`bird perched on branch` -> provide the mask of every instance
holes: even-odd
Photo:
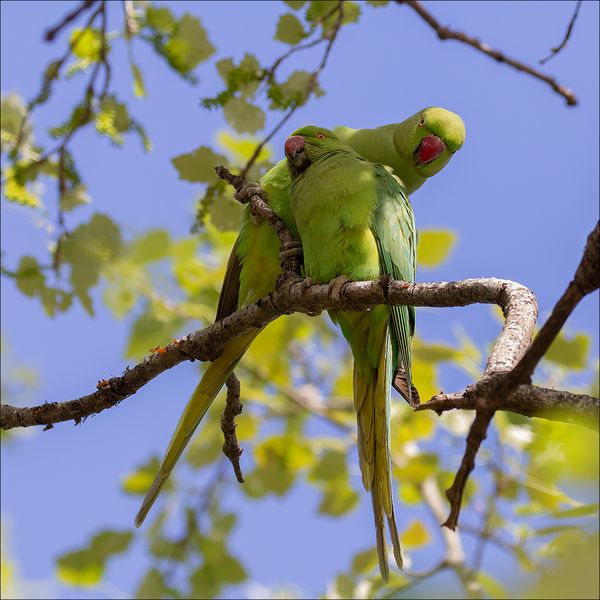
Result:
[[[439,172],[462,145],[465,135],[463,122],[457,115],[444,109],[435,107],[425,109],[399,124],[391,124],[375,129],[354,129],[343,127],[336,129],[337,136],[366,158],[389,165],[406,184],[408,192],[416,190],[430,177]],[[220,320],[244,306],[253,303],[273,290],[280,271],[279,256],[279,240],[274,230],[267,223],[253,224],[249,205],[243,211],[241,229],[229,259],[215,319]],[[136,527],[141,525],[198,425],[229,376],[261,330],[249,330],[230,342],[219,357],[209,364],[187,405],[174,433],[158,473],[145,497],[135,520]],[[269,205],[284,222],[297,240],[298,232],[290,206],[289,192],[290,178],[286,160],[282,160],[261,178],[259,183],[266,194]],[[394,387],[407,398],[406,375],[400,370],[394,378]],[[411,390],[409,399],[416,400],[416,396]]]
[[[306,275],[316,283],[374,280],[384,275],[398,280],[415,281],[417,234],[412,210],[405,185],[382,165],[368,161],[326,129],[310,126],[297,130],[284,144],[291,176],[290,205],[303,246]],[[414,307],[379,305],[368,311],[329,310],[332,320],[339,325],[352,350],[354,361],[353,394],[358,423],[358,453],[364,488],[371,493],[375,520],[377,548],[381,575],[387,580],[389,576],[384,529],[384,515],[387,520],[397,566],[402,568],[402,557],[393,504],[390,449],[390,398],[393,373],[400,367],[406,380],[406,400],[414,405],[411,381],[411,339],[414,332]]]

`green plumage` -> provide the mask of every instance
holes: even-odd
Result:
[[[293,181],[290,190],[291,207],[303,245],[306,274],[317,283],[325,283],[342,276],[355,280],[373,280],[385,275],[405,281],[415,281],[417,232],[405,185],[380,165],[369,162],[338,140],[332,132],[311,126],[295,131],[293,139],[303,141],[303,147],[287,154]],[[354,358],[354,403],[357,413],[359,458],[364,486],[372,495],[380,570],[386,580],[389,574],[384,537],[384,515],[387,519],[397,565],[403,567],[392,496],[390,446],[390,396],[393,371],[400,365],[406,375],[408,390],[411,389],[411,337],[414,330],[414,310],[404,306],[377,306],[366,312],[338,310],[330,311],[331,318],[339,324],[351,347]]]
[[[458,116],[440,108],[428,108],[399,123],[371,130],[338,129],[339,136],[368,158],[390,165],[399,176],[406,179],[409,191],[413,191],[445,166],[464,139],[464,127]],[[240,231],[228,263],[216,316],[218,320],[232,313],[239,307],[255,302],[273,290],[275,281],[280,272],[279,257],[279,241],[273,229],[266,222],[256,225],[251,222],[249,207],[245,207]],[[250,331],[228,345],[221,356],[209,365],[183,413],[156,478],[146,496],[135,520],[136,526],[140,526],[201,420],[228,377],[260,331]],[[260,183],[267,195],[269,205],[286,223],[294,235],[299,235],[291,209],[289,194],[290,178],[285,159],[282,160],[260,179]],[[428,125],[429,121],[438,128],[441,140],[448,133],[445,152],[427,165],[415,165],[414,153],[423,137],[432,133]],[[407,398],[410,394],[406,388],[406,377],[400,372],[398,389]],[[446,123],[445,132],[440,129],[440,123]],[[401,346],[401,353],[407,349]]]

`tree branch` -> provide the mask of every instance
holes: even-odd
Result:
[[[77,424],[87,416],[98,413],[117,404],[133,394],[159,374],[186,360],[214,360],[232,339],[253,328],[261,328],[281,315],[299,312],[313,314],[332,309],[364,310],[379,304],[400,304],[416,306],[464,306],[477,303],[497,303],[503,310],[507,319],[493,350],[498,356],[504,347],[509,355],[518,359],[528,346],[536,315],[535,297],[528,289],[514,282],[496,279],[471,279],[455,282],[431,283],[410,283],[386,279],[346,283],[339,292],[334,292],[328,284],[309,285],[295,276],[280,279],[274,292],[269,296],[239,310],[224,319],[155,351],[131,369],[127,368],[121,376],[99,381],[96,392],[71,401],[50,403],[30,408],[18,408],[3,404],[0,408],[0,426],[4,429],[52,424],[73,419]],[[495,363],[500,367],[507,362],[498,358]]]
[[[539,61],[540,64],[544,64],[558,54],[566,45],[570,37],[582,3],[582,0],[578,0],[576,3],[575,11],[569,23],[564,37],[561,43],[556,47],[551,48],[551,54],[544,58]]]
[[[226,406],[221,416],[221,429],[224,436],[223,453],[230,461],[233,467],[236,478],[239,483],[243,483],[244,479],[239,460],[243,450],[239,445],[236,433],[235,417],[242,413],[243,407],[240,398],[240,382],[233,372],[231,373],[226,382],[227,393]]]
[[[453,40],[461,42],[472,47],[500,63],[504,63],[539,80],[544,82],[550,86],[554,91],[565,99],[568,106],[575,106],[578,102],[574,93],[568,88],[559,84],[555,79],[547,75],[524,63],[509,57],[485,43],[463,32],[451,29],[442,25],[421,3],[416,0],[395,0],[399,4],[405,4],[414,10],[436,33],[440,40]]]
[[[491,353],[483,378],[460,394],[437,395],[417,410],[433,409],[439,414],[463,402],[477,412],[469,433],[461,465],[447,494],[451,504],[451,513],[444,525],[452,529],[457,526],[464,486],[474,466],[474,460],[481,443],[485,439],[488,426],[496,410],[504,409],[508,398],[515,394],[520,394],[524,404],[515,404],[515,398],[509,410],[530,416],[534,413],[538,416],[583,424],[598,430],[598,399],[547,389],[547,396],[539,394],[542,389],[523,384],[530,381],[534,368],[545,353],[575,307],[586,294],[598,289],[600,277],[600,222],[587,238],[585,250],[573,280],[554,308],[552,313],[531,345],[523,352],[508,352],[509,344],[503,343],[499,350],[501,335]],[[502,333],[515,324],[513,320],[509,326],[509,315],[505,313],[506,319]],[[574,409],[573,413],[566,414],[570,408]],[[565,400],[568,405],[557,404]],[[506,340],[516,339],[507,335]]]

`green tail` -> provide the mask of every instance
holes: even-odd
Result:
[[[377,550],[381,575],[387,581],[389,577],[384,527],[384,514],[387,519],[388,527],[393,546],[395,561],[399,568],[403,567],[403,562],[395,517],[392,491],[390,445],[390,390],[392,370],[392,353],[389,332],[387,330],[382,347],[378,368],[373,371],[371,381],[367,381],[359,372],[355,362],[354,373],[354,400],[358,421],[358,442],[359,458],[364,488],[371,492],[376,532]]]
[[[158,473],[144,499],[141,507],[135,518],[135,526],[139,527],[143,522],[174,467],[206,412],[241,358],[261,330],[257,329],[246,332],[235,339],[227,346],[219,357],[209,364],[201,380],[187,404],[171,440]]]

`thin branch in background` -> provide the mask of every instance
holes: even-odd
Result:
[[[240,398],[240,382],[233,372],[231,373],[226,382],[227,394],[226,401],[226,405],[220,419],[222,432],[224,436],[223,453],[228,458],[232,465],[236,478],[239,483],[243,483],[244,479],[239,460],[243,450],[239,445],[236,433],[237,426],[234,418],[242,413],[243,407]]]
[[[318,77],[326,65],[333,46],[336,40],[342,24],[344,12],[343,0],[340,0],[336,6],[326,15],[322,17],[322,21],[337,12],[337,16],[336,21],[330,32],[327,32],[328,42],[321,61],[317,67],[311,74],[301,103],[294,103],[284,115],[273,129],[256,147],[253,153],[241,172],[241,176],[245,177],[250,169],[253,165],[264,147],[274,136],[310,95],[313,91],[318,83]],[[302,47],[298,46],[290,50],[274,63],[274,64],[266,73],[267,78],[272,79],[275,71],[282,61],[293,53],[295,49],[298,50]],[[327,38],[324,36],[313,42],[303,45],[302,49],[309,48],[323,41]]]
[[[488,425],[493,417],[495,411],[478,411],[472,424],[469,431],[466,442],[466,448],[459,468],[455,476],[452,486],[445,492],[451,506],[451,513],[442,525],[454,531],[457,525],[465,486],[469,476],[475,466],[475,459],[481,444],[486,438]]]
[[[79,6],[65,16],[61,22],[54,27],[46,30],[44,37],[45,41],[52,42],[60,31],[70,23],[76,19],[82,13],[90,8],[95,2],[95,0],[84,0]]]
[[[566,46],[568,41],[570,37],[582,3],[582,0],[578,0],[576,3],[575,11],[569,23],[564,37],[561,43],[556,47],[551,48],[551,54],[543,59],[539,60],[539,64],[544,64],[555,56]]]
[[[454,30],[441,25],[439,21],[417,0],[395,0],[399,4],[405,4],[414,10],[436,33],[440,40],[453,40],[461,42],[472,47],[500,63],[504,63],[539,80],[544,82],[550,86],[554,91],[565,99],[568,106],[575,106],[578,102],[576,97],[572,90],[559,84],[555,79],[522,62],[511,58],[481,41],[460,31]]]

